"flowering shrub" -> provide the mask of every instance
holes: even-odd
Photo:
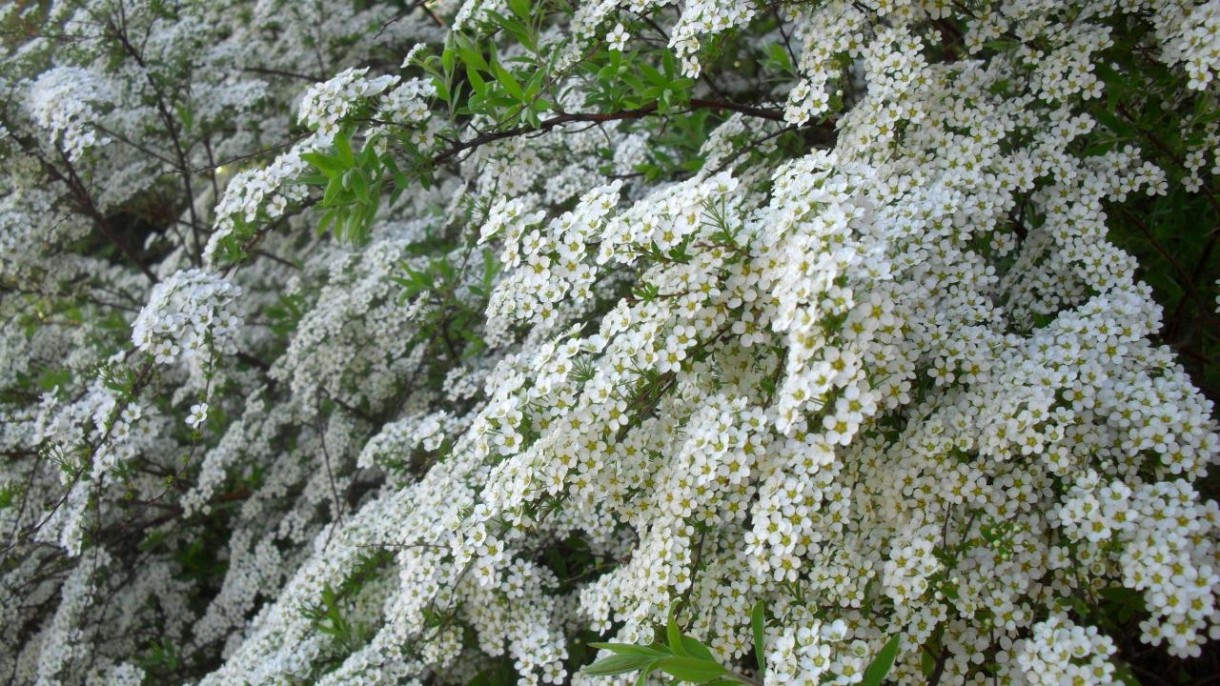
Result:
[[[1220,628],[1220,516],[1212,467],[1220,460],[1219,206],[1214,175],[1220,172],[1220,3],[1171,0],[762,2],[750,0],[444,0],[388,3],[75,1],[4,4],[0,82],[0,362],[0,673],[9,684],[578,684],[681,681],[754,684],[1173,683],[1213,675]]]

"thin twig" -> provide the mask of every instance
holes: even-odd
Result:
[[[331,465],[330,458],[325,439],[325,426],[319,429],[320,443],[332,498],[334,503],[338,519],[338,525],[342,526],[344,522],[344,506],[339,497]],[[332,526],[328,528],[327,538],[323,548],[328,547],[336,527]],[[316,400],[319,419],[322,415],[321,399],[319,395]]]

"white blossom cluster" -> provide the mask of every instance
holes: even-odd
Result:
[[[746,0],[699,0],[684,3],[681,16],[673,28],[668,43],[682,61],[682,72],[689,77],[698,77],[701,71],[701,67],[698,57],[700,46],[699,37],[716,35],[746,24],[753,18],[755,11],[754,5]]]
[[[271,221],[281,218],[291,204],[301,201],[306,197],[306,189],[292,182],[307,170],[308,166],[300,157],[301,153],[310,151],[322,145],[322,140],[311,138],[277,158],[270,164],[241,171],[232,178],[215,210],[217,216],[216,229],[209,242],[204,256],[214,263],[222,240],[234,232],[238,223],[251,224],[261,218]]]
[[[379,111],[388,121],[399,124],[403,124],[425,120],[428,113],[428,101],[436,95],[435,85],[428,81],[420,79],[411,79],[388,91],[379,107]]]
[[[1055,615],[1036,625],[1031,638],[1022,642],[1017,657],[1025,683],[1032,684],[1088,683],[1101,684],[1115,683],[1114,666],[1105,659],[1114,652],[1113,641],[1106,636],[1099,634],[1095,627],[1079,627],[1064,615]]]
[[[321,134],[328,141],[338,132],[340,122],[362,98],[378,95],[398,83],[399,78],[390,74],[369,79],[365,78],[368,68],[345,70],[329,80],[311,87],[303,96],[300,106],[299,118],[302,123]],[[409,96],[409,91],[398,95],[395,100],[401,100],[403,96]]]
[[[1220,67],[1220,3],[1210,1],[1202,3],[1167,3],[1157,8],[1158,38],[1163,41],[1164,60],[1172,64],[1183,63],[1189,78],[1188,87],[1202,91],[1211,83]]]
[[[114,97],[109,83],[94,71],[75,67],[58,67],[44,72],[30,85],[25,105],[35,121],[49,136],[48,142],[53,149],[58,148],[72,161],[79,161],[87,150],[111,142],[105,135],[100,136],[94,125],[99,118],[98,108],[107,106]]]
[[[199,269],[188,269],[176,273],[153,287],[147,304],[132,324],[132,342],[138,349],[148,352],[161,365],[226,351],[230,347],[234,333],[242,325],[232,304],[241,294],[241,288],[219,276]]]

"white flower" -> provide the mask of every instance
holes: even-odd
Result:
[[[621,51],[625,48],[626,42],[630,36],[621,23],[616,25],[614,29],[606,36],[606,40],[610,49],[616,51]]]
[[[186,419],[186,423],[193,428],[198,429],[206,419],[209,406],[206,402],[196,404],[192,405],[190,412]]]

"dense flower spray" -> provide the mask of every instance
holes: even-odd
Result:
[[[17,684],[629,684],[639,670],[585,671],[605,640],[644,647],[678,625],[725,675],[748,684],[871,683],[876,656],[895,644],[894,684],[1114,683],[1151,667],[1184,678],[1206,673],[1220,633],[1220,516],[1212,472],[1220,458],[1218,288],[1220,3],[1149,0],[951,4],[934,0],[847,2],[452,0],[418,3],[80,1],[1,8],[0,243],[0,680]]]

